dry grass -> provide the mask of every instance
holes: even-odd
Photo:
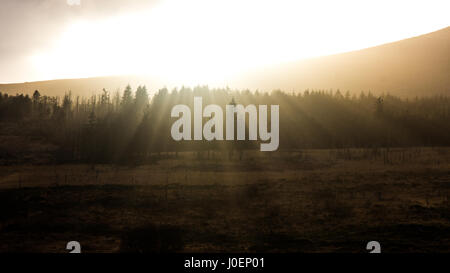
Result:
[[[156,252],[257,252],[366,252],[364,244],[374,239],[381,243],[383,252],[448,252],[450,248],[450,148],[412,148],[405,149],[304,150],[300,151],[270,153],[246,152],[242,160],[228,161],[225,156],[215,152],[208,161],[193,154],[168,155],[156,164],[139,166],[87,165],[17,165],[0,167],[0,251],[65,252],[65,244],[72,240],[80,241],[84,252],[117,252],[121,251]]]

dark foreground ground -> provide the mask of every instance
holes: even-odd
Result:
[[[267,154],[248,152],[239,160],[230,161],[218,154],[210,155],[210,159],[199,159],[191,154],[182,154],[177,158],[169,157],[159,160],[156,164],[130,167],[105,165],[17,165],[0,167],[0,252],[68,252],[65,248],[68,241],[79,241],[84,252],[366,252],[366,243],[373,240],[381,242],[382,252],[450,252],[450,148],[409,148],[403,149],[308,150]]]

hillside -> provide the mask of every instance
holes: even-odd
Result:
[[[242,77],[238,85],[257,87],[267,89],[299,90],[310,89],[339,89],[344,91],[348,90],[359,93],[361,90],[370,91],[377,93],[386,92],[399,96],[423,96],[439,94],[445,94],[450,95],[450,27],[441,30],[412,38],[357,51],[289,63],[252,72]]]
[[[339,89],[343,91],[349,90],[353,93],[358,93],[362,90],[377,93],[388,92],[394,95],[405,97],[426,96],[441,94],[450,95],[450,27],[423,35],[391,43],[356,51],[277,65],[246,73],[237,78],[228,80],[230,88],[235,88],[267,91],[278,89],[289,91],[302,91],[306,89]],[[171,81],[163,81],[154,77],[134,76],[112,76],[80,79],[70,79],[8,84],[0,84],[0,92],[12,94],[21,93],[31,94],[36,89],[47,95],[61,95],[70,90],[75,94],[88,96],[105,88],[112,91],[124,88],[128,83],[134,87],[144,83],[152,92],[164,86],[172,87]]]
[[[73,95],[88,96],[99,92],[104,88],[113,92],[117,90],[123,90],[129,83],[134,89],[137,85],[146,84],[153,91],[158,88],[162,87],[162,82],[155,79],[149,79],[148,77],[136,76],[112,76],[108,77],[98,77],[74,79],[63,79],[43,81],[7,84],[0,84],[0,92],[16,95],[17,93],[32,94],[35,90],[39,90],[42,94],[54,96],[62,95],[66,92],[71,91]]]

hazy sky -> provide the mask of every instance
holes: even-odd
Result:
[[[219,81],[222,77],[258,66],[354,50],[415,36],[450,26],[450,0],[410,1],[393,1],[389,0],[365,1],[358,0],[350,1],[319,0],[311,1],[262,0],[0,0],[0,82],[18,82],[50,79],[136,73],[156,75],[167,78],[173,78],[188,85],[205,81]]]

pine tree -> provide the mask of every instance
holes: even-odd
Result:
[[[133,100],[132,94],[132,90],[130,85],[127,85],[127,86],[124,91],[122,98],[122,104],[123,106],[127,106],[131,104]]]

